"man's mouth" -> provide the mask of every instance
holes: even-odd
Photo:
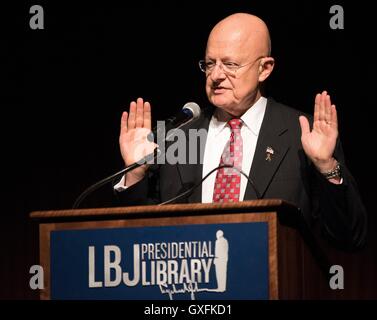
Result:
[[[219,94],[225,92],[227,89],[224,87],[219,86],[217,87],[212,87],[212,89],[215,94]]]

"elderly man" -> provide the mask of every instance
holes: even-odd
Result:
[[[300,112],[262,96],[261,86],[274,69],[274,60],[270,55],[271,46],[268,28],[260,18],[249,14],[239,13],[227,17],[214,27],[209,36],[204,60],[200,61],[200,67],[206,76],[206,93],[212,106],[204,110],[198,120],[186,129],[203,128],[207,130],[204,154],[196,164],[179,163],[175,165],[166,164],[152,167],[145,165],[125,175],[115,187],[124,204],[138,204],[159,203],[174,197],[200,182],[202,178],[213,169],[228,162],[249,175],[254,186],[238,171],[225,168],[219,169],[207,178],[200,187],[182,200],[186,202],[222,202],[239,201],[260,198],[282,198],[299,206],[308,222],[318,221],[327,237],[336,244],[348,247],[358,247],[364,243],[366,230],[366,213],[353,178],[345,166],[343,154],[338,137],[337,112],[326,91],[316,95],[314,102],[314,118],[310,120]],[[126,166],[140,159],[135,151],[142,144],[145,150],[151,150],[156,146],[145,138],[151,127],[151,105],[140,98],[131,103],[129,113],[124,112],[121,121],[120,148]]]

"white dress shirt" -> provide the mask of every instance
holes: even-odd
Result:
[[[204,154],[202,178],[206,175],[213,169],[219,166],[221,157],[226,144],[230,138],[231,132],[230,127],[226,125],[231,118],[231,116],[217,109],[211,119],[209,126],[206,144]],[[243,142],[243,148],[242,171],[247,175],[249,175],[254,156],[259,133],[265,113],[267,102],[267,98],[261,97],[241,118],[243,122],[241,129],[241,134]],[[202,203],[212,203],[214,187],[217,171],[215,171],[202,183]],[[243,200],[247,184],[247,178],[241,175],[240,197],[239,200]]]
[[[230,127],[226,125],[231,118],[231,116],[217,109],[211,119],[209,125],[208,133],[204,153],[202,177],[206,175],[213,169],[219,166],[221,156],[226,144],[230,138],[231,131]],[[242,170],[247,176],[250,172],[259,133],[266,109],[267,99],[262,96],[241,118],[243,122],[241,129],[241,134],[243,141],[243,149]],[[211,203],[213,198],[214,185],[217,171],[215,171],[202,183],[202,203]],[[247,178],[241,175],[241,187],[239,201],[243,200],[247,184]],[[124,186],[125,176],[114,186],[114,189],[120,192],[128,188]]]

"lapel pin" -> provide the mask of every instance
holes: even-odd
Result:
[[[266,156],[265,160],[270,162],[272,159],[272,157],[274,153],[274,151],[272,147],[268,146],[266,150]]]

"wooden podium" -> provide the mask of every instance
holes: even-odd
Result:
[[[41,292],[41,299],[174,299],[178,298],[213,299],[305,299],[318,298],[319,282],[323,286],[327,279],[321,271],[327,268],[326,262],[309,231],[305,226],[300,212],[294,205],[277,199],[220,204],[180,204],[161,206],[144,206],[31,212],[31,218],[39,223],[40,253],[40,263],[44,270],[44,288]]]

